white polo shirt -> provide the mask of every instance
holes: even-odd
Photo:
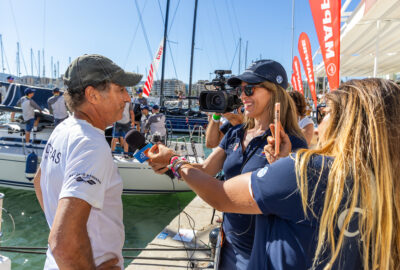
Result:
[[[122,249],[124,242],[124,228],[122,220],[123,216],[121,199],[123,184],[116,165],[113,161],[110,148],[104,136],[104,131],[94,127],[84,120],[77,119],[71,116],[56,127],[50,137],[43,153],[41,165],[41,187],[43,198],[45,216],[50,229],[53,223],[59,200],[66,197],[74,197],[84,200],[92,206],[87,225],[87,229],[91,244],[96,266],[113,257],[118,256],[119,260],[119,266],[123,269]],[[44,269],[48,270],[58,269],[54,258],[48,248],[46,261]]]

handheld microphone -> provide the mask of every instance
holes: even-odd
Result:
[[[151,143],[146,141],[145,137],[139,132],[139,131],[131,129],[126,135],[124,139],[126,143],[132,148],[133,152],[135,152],[134,157],[141,163],[149,159],[147,155],[148,150],[154,145]],[[169,170],[164,173],[172,179],[174,178],[174,173],[170,170]]]

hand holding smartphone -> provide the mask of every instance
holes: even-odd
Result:
[[[279,153],[280,147],[280,109],[280,103],[275,103],[274,112],[274,117],[275,135],[274,133],[275,141],[275,155],[276,157]]]

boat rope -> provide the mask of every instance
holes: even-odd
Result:
[[[132,38],[128,48],[127,57],[126,55],[125,61],[123,67],[125,71],[125,69],[126,65],[129,59],[130,54],[133,47],[134,41],[135,41],[139,26],[140,26],[140,22],[139,20],[136,26],[135,31]],[[142,8],[141,12],[142,14],[144,10],[148,1],[145,1],[145,2]]]

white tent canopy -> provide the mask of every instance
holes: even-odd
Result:
[[[400,0],[370,0],[368,1],[362,1],[353,12],[341,29],[341,42],[340,77],[358,77],[381,76],[400,72]],[[319,77],[325,76],[325,68],[323,62],[316,67],[316,75]]]

